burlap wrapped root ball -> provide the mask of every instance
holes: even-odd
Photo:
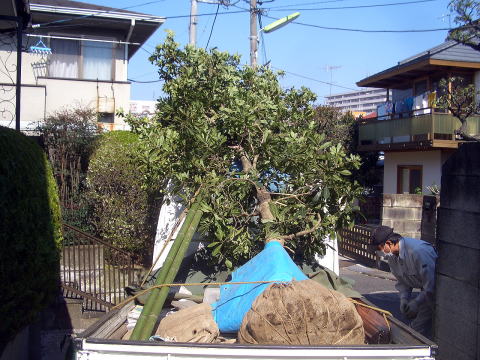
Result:
[[[204,303],[192,306],[169,315],[162,319],[155,334],[167,341],[180,342],[212,343],[216,341],[219,335],[219,330],[212,314],[212,309],[209,304]]]
[[[341,293],[327,288],[312,280],[304,280],[283,284],[273,284],[257,297],[252,306],[245,316],[238,334],[238,342],[245,344],[274,344],[297,345],[338,345],[342,344],[355,345],[365,343],[365,336],[362,319],[357,312],[353,303]]]

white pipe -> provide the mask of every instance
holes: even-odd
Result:
[[[133,19],[150,22],[161,23],[165,23],[165,17],[159,17],[148,15],[139,14],[123,13],[107,10],[94,10],[90,9],[84,10],[73,8],[62,7],[34,4],[30,4],[30,10],[32,11],[45,12],[67,14],[85,16],[100,17],[122,19]]]
[[[134,43],[121,41],[111,40],[105,40],[95,39],[85,38],[69,37],[57,36],[45,35],[41,35],[27,34],[28,37],[41,37],[57,39],[73,40],[80,41],[90,41],[94,42],[113,43],[117,44],[138,45],[142,45],[139,43]]]

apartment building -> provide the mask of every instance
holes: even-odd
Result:
[[[384,103],[387,99],[387,89],[360,89],[355,91],[325,96],[326,104],[327,105],[341,109],[342,111],[361,112],[368,114],[376,111],[377,105]]]

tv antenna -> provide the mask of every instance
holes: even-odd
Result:
[[[333,81],[333,71],[336,70],[340,69],[343,66],[335,65],[327,65],[322,68],[326,71],[330,72],[330,95],[331,97],[331,93]]]

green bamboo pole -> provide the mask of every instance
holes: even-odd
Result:
[[[196,209],[198,208],[198,202],[195,202],[191,207],[168,254],[157,278],[154,285],[160,285],[165,283],[166,277],[182,243],[186,233],[194,217]],[[140,340],[140,335],[147,317],[151,312],[153,306],[160,291],[160,288],[155,288],[150,293],[140,316],[137,322],[130,338],[132,340]]]
[[[193,212],[194,216],[186,232],[174,261],[169,270],[164,283],[173,283],[174,280],[178,272],[187,250],[204,212],[200,210],[198,210],[198,206]],[[170,287],[161,287],[158,295],[153,304],[152,311],[146,315],[145,322],[141,330],[140,340],[148,340],[152,334],[154,328],[164,304],[169,292]]]

